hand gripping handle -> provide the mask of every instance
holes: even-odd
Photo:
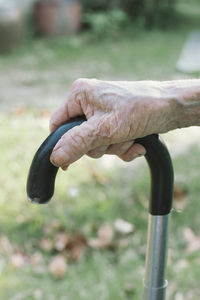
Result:
[[[173,169],[169,153],[166,147],[157,135],[151,135],[146,137],[134,140],[145,147],[146,151],[145,157],[149,165],[151,173],[151,198],[149,208],[150,213],[153,215],[164,215],[170,212],[172,203],[173,185]],[[27,194],[30,201],[36,203],[42,204],[47,202],[52,198],[54,191],[55,180],[58,168],[51,164],[50,160],[50,156],[54,147],[63,134],[74,127],[79,125],[86,120],[84,116],[72,119],[60,127],[50,135],[46,139],[39,148],[34,157],[30,168],[27,183]]]

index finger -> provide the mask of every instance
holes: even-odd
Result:
[[[84,99],[86,96],[86,91],[90,85],[89,86],[88,81],[89,80],[81,78],[83,79],[78,79],[73,83],[68,96],[66,103],[59,108],[52,116],[50,120],[50,132],[51,132],[55,131],[58,127],[71,118],[85,114],[82,108],[82,103]]]
[[[49,126],[50,132],[51,132],[55,131],[58,127],[71,118],[82,115],[84,114],[80,104],[78,103],[77,103],[76,99],[72,99],[68,98],[66,103],[63,105],[55,112],[53,114],[51,117]]]

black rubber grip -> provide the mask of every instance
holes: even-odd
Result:
[[[36,203],[42,204],[48,202],[52,197],[54,193],[55,180],[58,169],[58,167],[55,167],[50,161],[50,156],[54,147],[58,141],[66,132],[74,127],[79,125],[87,120],[82,116],[78,117],[72,119],[68,122],[62,125],[56,130],[48,136],[46,140],[42,143],[35,155],[32,162],[29,172],[27,183],[27,194],[30,201]]]
[[[167,148],[163,142],[158,135],[154,134],[136,140],[134,141],[144,146],[146,150],[146,154],[145,157],[148,163],[150,169],[151,175],[151,195],[149,205],[149,212],[153,215],[165,215],[170,213],[172,206],[173,194],[174,178],[174,174],[173,167],[170,155]]]
[[[164,215],[169,213],[172,205],[173,185],[173,167],[169,153],[166,147],[157,135],[151,135],[134,141],[141,144],[146,148],[146,153],[145,157],[149,165],[151,173],[151,196],[149,208],[149,212],[153,215]],[[47,202],[52,198],[54,191],[55,180],[58,168],[51,164],[49,159],[52,151],[55,145],[62,135],[74,127],[79,125],[86,120],[84,116],[72,119],[60,127],[49,136],[42,144],[35,155],[30,168],[27,183],[27,194],[30,201],[36,203],[42,204]]]

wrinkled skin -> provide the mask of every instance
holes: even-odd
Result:
[[[146,136],[153,133],[163,133],[176,128],[181,127],[180,121],[183,114],[183,105],[181,101],[177,96],[177,88],[166,82],[144,81],[136,82],[104,81],[93,79],[79,79],[74,82],[68,95],[66,103],[53,114],[50,121],[50,130],[51,132],[69,119],[76,116],[85,115],[88,120],[79,126],[75,127],[62,136],[53,150],[51,157],[51,161],[54,165],[59,166],[66,170],[70,164],[77,160],[85,154],[94,158],[98,158],[105,154],[115,154],[125,161],[130,161],[137,157],[145,154],[145,149],[141,145],[134,143],[134,139]]]

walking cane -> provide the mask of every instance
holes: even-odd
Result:
[[[150,168],[151,176],[151,195],[149,205],[149,215],[145,273],[143,300],[164,300],[167,283],[165,279],[165,271],[167,255],[167,247],[168,225],[172,202],[173,188],[173,168],[169,153],[166,147],[157,135],[151,135],[146,137],[134,140],[145,147],[146,151],[145,157]],[[60,127],[45,140],[36,153],[30,168],[27,183],[27,194],[30,201],[34,203],[42,204],[47,202],[53,197],[55,180],[58,168],[52,165],[49,159],[52,151],[55,145],[62,135],[74,127],[79,125],[86,120],[85,117],[78,117],[72,119]]]

